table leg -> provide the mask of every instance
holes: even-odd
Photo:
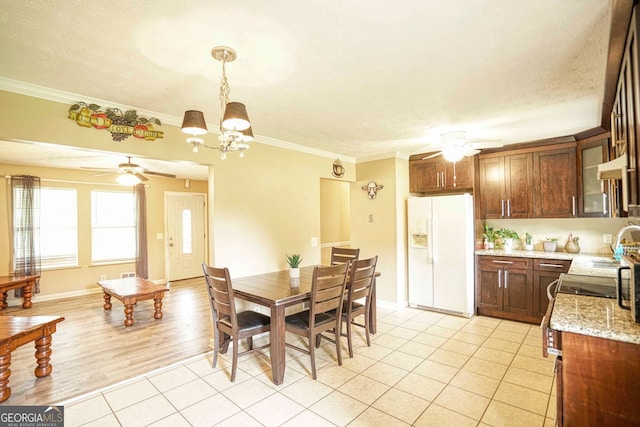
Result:
[[[154,299],[154,306],[155,310],[154,317],[156,319],[162,319],[163,315],[162,310],[162,295]]]
[[[105,310],[109,310],[112,308],[111,299],[111,295],[104,293],[103,297],[105,302],[103,307],[104,307]]]
[[[40,338],[35,341],[35,346],[36,350],[35,355],[37,362],[37,366],[35,369],[35,376],[39,378],[45,377],[49,375],[52,370],[52,366],[49,362],[50,360],[50,356],[52,352],[51,347],[51,343],[52,339],[51,335],[47,335]]]
[[[11,390],[8,385],[11,372],[10,370],[11,356],[10,348],[8,344],[0,345],[0,402],[7,400],[11,394]]]
[[[28,309],[32,307],[32,300],[31,302],[32,294],[32,285],[28,285],[23,288],[23,305],[22,303],[23,308]]]
[[[6,309],[8,307],[7,298],[7,293],[6,291],[2,293],[2,298],[1,305],[2,309]]]
[[[124,312],[125,316],[124,325],[127,326],[132,326],[134,323],[133,313],[134,309],[134,304],[125,304],[124,307]]]
[[[277,385],[282,384],[284,379],[285,365],[285,306],[271,306],[271,312],[270,335],[270,354],[273,383]]]

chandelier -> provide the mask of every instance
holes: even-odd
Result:
[[[226,153],[230,151],[239,151],[239,157],[244,157],[244,150],[249,149],[249,144],[254,138],[245,105],[241,103],[229,101],[230,89],[226,74],[226,63],[235,61],[237,54],[231,47],[219,46],[211,50],[212,57],[222,63],[222,75],[219,95],[221,111],[219,128],[218,147],[204,144],[204,140],[201,136],[209,132],[202,111],[191,110],[185,111],[181,131],[191,136],[185,141],[193,146],[193,152],[198,152],[199,147],[219,150],[221,159],[226,159]]]

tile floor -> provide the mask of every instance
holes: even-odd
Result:
[[[349,358],[345,342],[343,346],[343,366],[337,366],[334,344],[324,343],[317,353],[318,381],[310,379],[309,356],[287,348],[287,365],[284,384],[276,386],[271,382],[268,353],[254,353],[240,357],[236,381],[229,382],[230,364],[228,355],[223,355],[215,369],[211,369],[212,354],[199,356],[60,404],[65,406],[66,426],[308,426],[531,426],[544,427],[554,425],[555,403],[553,360],[541,357],[541,332],[538,326],[484,317],[464,318],[408,308],[395,311],[379,309],[378,332],[373,338],[371,347],[365,346],[362,328],[356,328],[354,359]]]

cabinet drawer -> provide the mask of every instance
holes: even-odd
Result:
[[[532,269],[532,259],[528,258],[513,257],[495,256],[480,256],[478,261],[481,268],[489,268],[493,267],[498,268],[521,269]]]
[[[533,266],[534,270],[539,271],[554,271],[560,273],[566,273],[569,269],[571,262],[570,260],[547,259],[543,259],[535,258],[533,261]]]

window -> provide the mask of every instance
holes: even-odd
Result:
[[[92,206],[92,263],[119,262],[131,262],[136,260],[136,234],[135,195],[129,192],[101,191],[96,190],[91,192]]]
[[[47,269],[78,266],[77,195],[76,189],[68,189],[41,187],[40,192],[40,225],[39,242],[41,258],[41,269]]]

